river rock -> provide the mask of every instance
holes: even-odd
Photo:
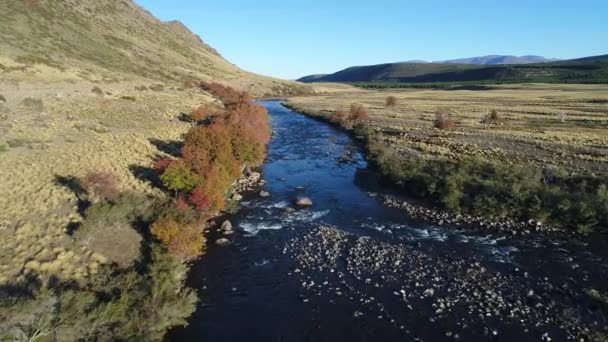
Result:
[[[220,246],[224,246],[229,244],[231,242],[227,239],[225,238],[221,238],[215,241],[216,245]]]
[[[300,197],[297,197],[295,203],[297,206],[304,207],[308,207],[313,205],[313,203],[311,199],[307,197],[302,196],[298,196]]]
[[[230,221],[227,220],[222,223],[221,228],[224,231],[232,231],[233,229],[233,227]]]

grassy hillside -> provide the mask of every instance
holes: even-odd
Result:
[[[388,82],[411,83],[448,82],[519,83],[608,83],[608,55],[604,55],[573,60],[545,63],[483,66],[479,65],[443,63],[428,63],[424,64],[412,63],[397,63],[368,66],[353,67],[319,78],[314,79],[314,82]]]
[[[262,77],[242,70],[229,62],[178,21],[162,22],[130,0],[77,1],[73,0],[7,0],[0,2],[0,74],[3,80],[80,80],[110,82],[146,79],[167,82],[182,82],[187,79],[201,79],[207,81],[222,81],[260,95],[277,95],[306,91],[305,87],[296,83]]]
[[[45,340],[62,341],[89,340],[161,340],[165,330],[172,326],[185,324],[185,319],[194,310],[197,295],[183,284],[188,265],[150,237],[150,225],[161,212],[174,207],[170,194],[158,187],[157,174],[152,168],[159,159],[174,158],[179,152],[183,136],[193,125],[183,118],[200,106],[220,103],[210,90],[197,87],[195,80],[220,82],[249,92],[256,96],[280,96],[311,91],[311,86],[257,75],[242,70],[229,62],[179,22],[162,22],[129,0],[5,0],[0,2],[0,170],[0,299],[0,340]],[[182,238],[201,252],[200,239],[205,223],[203,219],[195,224],[171,225],[163,228],[179,229]],[[251,146],[242,136],[234,141]],[[325,92],[335,88],[317,86]]]

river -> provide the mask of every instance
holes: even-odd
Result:
[[[293,112],[281,106],[280,101],[261,101],[271,116],[273,135],[262,171],[270,197],[246,196],[238,213],[229,217],[236,230],[230,245],[221,247],[213,243],[222,233],[211,231],[206,255],[192,267],[188,281],[200,294],[201,300],[187,327],[172,330],[166,339],[173,341],[511,341],[559,341],[587,339],[606,330],[606,306],[588,294],[592,288],[606,294],[608,274],[606,252],[585,241],[560,238],[509,236],[434,225],[410,219],[400,210],[384,206],[375,193],[379,191],[359,147],[343,132],[327,124]],[[293,202],[297,196],[307,196],[314,202],[310,208],[294,209]]]

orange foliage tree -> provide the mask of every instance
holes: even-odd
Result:
[[[171,254],[182,259],[189,259],[197,257],[203,252],[205,240],[203,236],[203,229],[200,224],[187,222],[181,222],[169,216],[164,216],[151,225],[151,232],[163,245]]]
[[[198,87],[209,92],[224,103],[225,109],[214,105],[204,105],[197,108],[190,114],[191,119],[197,124],[186,133],[181,151],[181,158],[177,161],[158,160],[154,166],[161,174],[161,178],[167,187],[176,190],[180,206],[191,204],[202,214],[213,212],[224,208],[224,195],[229,186],[239,177],[243,165],[261,163],[265,156],[265,146],[271,137],[265,108],[254,104],[249,94],[218,83],[197,82]],[[190,172],[198,176],[191,178]]]

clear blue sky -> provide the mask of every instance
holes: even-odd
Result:
[[[536,55],[559,58],[573,58],[608,53],[608,0],[408,0],[214,0],[135,0],[162,20],[180,20],[229,60],[247,70],[258,73],[288,79],[316,73],[331,73],[353,65],[365,65],[419,59],[432,61],[493,54]]]

